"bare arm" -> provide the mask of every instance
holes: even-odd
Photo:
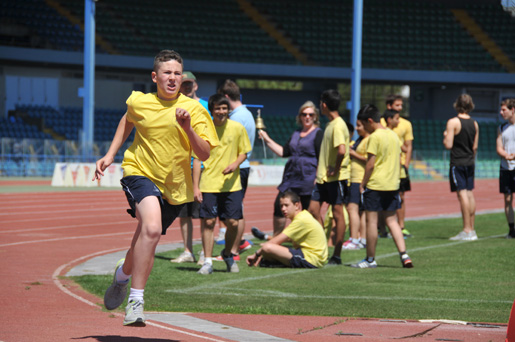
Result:
[[[211,148],[208,142],[204,140],[195,132],[191,126],[191,117],[189,113],[185,110],[181,108],[176,108],[176,118],[178,123],[183,129],[187,135],[191,145],[192,149],[195,154],[201,161],[206,161],[209,157]]]
[[[104,157],[100,159],[96,162],[96,167],[95,174],[93,180],[99,180],[101,176],[105,176],[104,175],[103,171],[112,164],[116,155],[130,134],[135,125],[127,120],[127,114],[126,112],[122,118],[121,118],[118,126],[108,151]]]
[[[361,161],[367,161],[367,157],[362,155],[358,153],[354,150],[352,149],[351,148],[349,152],[351,157],[352,158]]]
[[[367,184],[374,169],[375,161],[376,160],[376,156],[370,153],[368,153],[368,158],[365,167],[365,173],[362,182],[360,186],[360,192],[363,192]]]
[[[478,147],[479,129],[478,123],[476,121],[474,122],[476,129],[476,133],[474,139],[473,147],[474,157],[477,153]]]
[[[200,177],[201,173],[201,164],[200,160],[194,158],[193,160],[192,177],[193,182],[194,198],[195,201],[201,203],[203,199],[202,194],[199,188]]]
[[[249,267],[250,266],[258,266],[261,259],[262,259],[262,255],[261,255],[263,248],[261,248],[256,251],[256,253],[247,257],[246,261]],[[286,242],[290,241],[289,237],[283,233],[279,233],[279,234],[275,236],[270,240],[263,245],[270,244],[281,245]]]
[[[459,120],[455,119],[451,119],[447,122],[446,129],[443,134],[444,135],[443,144],[445,148],[449,150],[452,149],[455,133],[457,128],[457,124],[459,124]]]
[[[245,153],[238,155],[238,156],[235,162],[232,163],[225,168],[222,173],[225,175],[233,172],[246,160],[247,156],[247,154]]]
[[[262,130],[258,130],[258,136],[265,141],[266,144],[272,151],[273,152],[280,157],[283,157],[283,147],[270,138],[266,131]]]
[[[408,140],[404,142],[403,147],[406,149],[402,151],[406,153],[405,167],[408,169],[412,158],[413,144],[413,140]]]
[[[342,144],[338,146],[338,150],[335,165],[333,166],[329,166],[328,169],[327,174],[328,176],[332,176],[334,175],[340,170],[341,164],[344,158],[346,150],[346,148],[344,144]]]

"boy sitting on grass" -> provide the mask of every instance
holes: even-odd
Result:
[[[300,198],[297,194],[291,191],[287,191],[280,197],[280,205],[283,215],[291,221],[290,225],[285,228],[281,233],[275,236],[269,241],[263,244],[261,248],[256,251],[256,253],[247,257],[247,264],[250,266],[257,266],[261,263],[266,264],[280,263],[288,267],[295,268],[321,268],[327,263],[328,253],[328,249],[327,242],[324,230],[318,221],[306,210],[302,210]],[[281,245],[287,241],[293,242],[293,249]]]

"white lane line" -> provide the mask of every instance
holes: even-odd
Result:
[[[86,259],[89,259],[96,256],[119,251],[124,249],[116,249],[106,250],[99,252],[93,253],[76,259],[60,266],[54,271],[52,275],[52,279],[57,288],[74,298],[90,306],[100,309],[100,306],[72,292],[66,288],[59,278],[63,270],[74,264]],[[157,323],[146,321],[147,325],[150,325],[159,328],[194,337],[202,339],[209,341],[220,342],[224,342],[224,341],[206,336],[202,336],[197,334],[182,330],[166,326]],[[113,314],[119,317],[123,318],[124,316],[120,313],[114,312]]]

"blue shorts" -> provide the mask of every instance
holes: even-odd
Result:
[[[325,183],[316,183],[311,197],[311,201],[316,201],[321,203],[326,202],[332,205],[337,204],[341,204],[346,203],[347,198],[348,194],[348,180],[343,180],[341,181],[337,181]]]
[[[304,255],[301,249],[296,249],[289,247],[289,250],[292,255],[292,257],[290,260],[290,267],[293,268],[318,268],[305,260]]]
[[[158,198],[161,208],[162,235],[165,235],[168,228],[173,222],[179,214],[184,204],[176,205],[172,205],[162,198],[162,194],[156,185],[149,179],[143,176],[128,176],[121,179],[121,184],[126,196],[131,209],[126,210],[132,217],[136,218],[136,203],[140,203],[145,197],[151,196],[155,196]]]
[[[241,180],[243,199],[245,196],[248,185],[248,180],[250,171],[250,167],[246,168],[240,168],[240,182]]]
[[[195,201],[193,201],[185,204],[179,213],[178,217],[182,218],[191,217],[196,219],[200,218],[200,203]]]
[[[449,177],[451,192],[454,192],[464,190],[468,190],[470,191],[474,189],[474,166],[450,166]]]
[[[234,219],[238,220],[243,218],[243,192],[241,191],[216,193],[202,193],[203,199],[200,208],[200,218],[214,218],[218,217],[222,220],[229,219]]]
[[[500,193],[507,194],[511,194],[515,192],[515,170],[502,170],[501,168],[500,172],[499,181],[499,185]]]
[[[359,210],[363,210],[362,205],[362,200],[360,190],[360,183],[351,183],[349,189],[348,203],[354,203],[359,205]]]
[[[365,190],[362,195],[363,207],[365,211],[372,211],[376,212],[387,211],[395,211],[401,207],[401,201],[398,190],[392,191],[381,191],[366,189]]]

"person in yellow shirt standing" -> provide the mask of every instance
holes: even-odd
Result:
[[[132,280],[128,302],[125,313],[124,325],[144,325],[143,299],[144,289],[153,266],[155,250],[160,238],[178,215],[185,203],[193,201],[193,194],[190,161],[192,152],[203,162],[209,158],[211,148],[218,146],[218,139],[209,113],[196,101],[179,93],[183,75],[183,60],[179,54],[170,50],[163,50],[156,55],[151,76],[153,81],[157,86],[157,93],[143,93],[134,91],[127,101],[127,112],[121,119],[107,154],[97,161],[94,180],[100,179],[105,169],[111,165],[116,154],[134,128],[137,128],[133,144],[125,151],[122,167],[124,171],[121,183],[131,208],[127,211],[138,220],[138,225],[125,258],[119,261],[116,266],[112,284],[105,292],[104,301],[106,309],[113,310],[120,306],[125,299],[129,281],[132,275]]]
[[[309,208],[309,212],[323,225],[323,223],[320,212],[322,203],[326,202],[332,205],[333,217],[336,225],[335,242],[333,255],[330,259],[328,264],[333,265],[341,265],[341,252],[346,228],[343,208],[348,192],[348,181],[350,177],[350,173],[347,167],[350,161],[349,150],[349,146],[350,138],[348,129],[346,124],[339,114],[338,110],[341,100],[340,94],[335,90],[325,90],[321,96],[320,109],[323,115],[327,116],[330,121],[325,129],[323,137],[317,170],[315,187],[313,191]]]
[[[350,266],[358,268],[376,268],[375,253],[378,234],[377,228],[378,214],[382,213],[389,228],[399,253],[403,267],[408,268],[414,267],[406,251],[405,241],[399,224],[396,217],[396,211],[400,205],[399,190],[400,176],[400,164],[401,144],[395,133],[381,125],[379,110],[373,105],[365,105],[359,112],[357,118],[363,125],[370,135],[367,147],[367,159],[364,176],[360,186],[363,200],[363,207],[366,212],[367,226],[367,257],[360,262]]]
[[[234,259],[234,255],[231,251],[238,234],[238,223],[243,217],[243,195],[239,166],[247,157],[247,153],[251,151],[251,145],[246,131],[243,125],[235,121],[228,119],[230,105],[228,99],[220,94],[214,94],[208,101],[216,131],[220,144],[212,150],[210,158],[204,162],[204,170],[200,179],[201,203],[200,211],[202,239],[204,254],[204,262],[198,273],[206,275],[213,273],[212,256],[214,237],[214,229],[217,217],[225,221],[227,228],[225,239],[225,248],[221,253],[222,258],[226,264],[228,272],[237,273],[239,269]]]
[[[328,256],[328,249],[326,237],[323,229],[319,222],[307,211],[302,209],[301,201],[299,195],[289,190],[283,193],[280,197],[280,204],[281,210],[284,216],[292,221],[282,232],[275,236],[269,241],[263,244],[261,248],[257,250],[255,254],[248,256],[246,260],[249,266],[257,266],[269,263],[273,264],[278,262],[283,265],[293,268],[322,268],[326,264]],[[293,242],[293,248],[282,246],[282,244],[289,241]]]

